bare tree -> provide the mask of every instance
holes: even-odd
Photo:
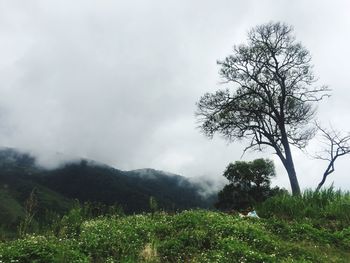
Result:
[[[335,130],[331,128],[327,130],[323,128],[318,124],[316,123],[317,128],[321,131],[322,135],[322,142],[325,146],[325,149],[314,157],[317,159],[328,161],[328,165],[325,170],[321,182],[317,185],[316,191],[319,191],[325,182],[329,174],[333,173],[335,170],[335,161],[340,157],[350,153],[350,134],[345,135],[340,132]]]
[[[326,86],[314,87],[315,78],[312,72],[311,59],[309,53],[300,43],[296,42],[292,32],[292,27],[279,22],[265,24],[253,28],[248,34],[248,44],[234,47],[233,54],[218,62],[221,67],[220,73],[225,83],[232,84],[233,89],[219,90],[215,93],[206,93],[197,104],[198,108],[196,113],[201,125],[202,131],[211,138],[215,133],[219,133],[231,142],[237,139],[248,138],[250,142],[245,151],[252,148],[261,150],[263,146],[272,147],[281,160],[288,174],[293,194],[300,194],[300,189],[294,166],[291,149],[291,145],[301,148],[305,147],[308,142],[314,135],[315,129],[309,125],[316,111],[312,104],[322,99],[328,90]]]

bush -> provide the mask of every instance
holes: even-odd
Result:
[[[48,237],[31,235],[24,238],[9,242],[0,244],[0,262],[14,262],[29,263],[34,262],[38,263],[57,262],[90,262],[88,257],[82,253],[80,251],[75,240],[59,239],[52,237]]]
[[[152,222],[148,216],[136,216],[132,217],[121,217],[103,218],[91,220],[84,222],[81,227],[81,233],[79,239],[82,251],[91,257],[94,262],[103,262],[110,256],[116,260],[120,261],[128,259],[132,262],[137,262],[140,256],[140,253],[146,244],[150,242],[150,234],[153,226]]]
[[[243,210],[250,209],[257,204],[262,202],[268,198],[284,191],[278,187],[272,188],[270,186],[270,179],[275,176],[275,168],[273,162],[267,159],[257,159],[251,162],[237,161],[228,165],[223,175],[231,182],[221,190],[218,195],[218,201],[215,205],[216,208],[223,210]]]

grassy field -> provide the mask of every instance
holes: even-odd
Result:
[[[52,225],[50,229],[38,234],[29,234],[23,238],[0,243],[0,262],[349,262],[350,254],[350,221],[348,216],[350,212],[350,202],[349,195],[331,190],[318,193],[305,192],[304,196],[296,198],[286,195],[273,198],[258,207],[258,212],[265,218],[242,218],[237,214],[232,214],[203,210],[192,210],[174,214],[159,212],[151,214],[134,215],[130,216],[114,215],[85,220],[82,216],[79,208],[74,209],[60,220]]]

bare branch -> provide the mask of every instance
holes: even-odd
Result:
[[[322,187],[326,180],[329,174],[333,173],[335,170],[335,161],[340,157],[350,153],[350,134],[345,135],[336,130],[332,127],[328,130],[322,127],[316,122],[316,126],[319,130],[321,132],[321,136],[326,148],[320,153],[318,153],[313,157],[316,159],[328,161],[328,164],[323,174],[322,181],[317,185],[316,192]]]
[[[229,141],[239,140],[246,138],[250,141],[243,154],[250,149],[261,150],[264,146],[273,148],[287,170],[291,183],[293,193],[298,194],[300,190],[297,179],[290,147],[293,145],[301,149],[305,148],[308,142],[315,135],[315,129],[310,125],[315,113],[314,104],[328,96],[329,89],[325,86],[314,87],[315,77],[312,71],[311,58],[308,51],[299,43],[295,41],[292,27],[282,23],[269,23],[253,28],[248,35],[248,44],[234,46],[233,53],[221,61],[217,62],[220,67],[220,74],[225,83],[233,84],[231,90],[220,90],[212,94],[206,94],[199,100],[197,115],[200,119],[202,131],[211,138],[215,133],[219,133]]]

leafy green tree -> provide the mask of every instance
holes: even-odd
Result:
[[[211,137],[217,132],[230,141],[247,138],[250,142],[245,151],[249,149],[256,149],[260,150],[264,147],[271,147],[281,160],[288,174],[293,194],[300,195],[300,188],[296,173],[292,156],[291,145],[300,148],[304,148],[315,133],[315,128],[310,125],[315,113],[315,108],[313,104],[322,99],[328,90],[327,86],[314,86],[315,78],[312,71],[311,58],[308,51],[299,43],[295,41],[291,26],[279,22],[263,24],[252,29],[248,34],[248,43],[233,47],[233,54],[218,62],[221,67],[220,74],[226,84],[232,84],[232,89],[219,90],[215,93],[207,93],[199,100],[197,114],[201,125],[201,129],[207,136]]]
[[[267,159],[257,159],[251,162],[237,161],[228,165],[223,175],[231,182],[222,189],[218,195],[218,202],[216,203],[216,207],[222,209],[234,209],[239,210],[247,208],[263,201],[280,191],[278,188],[271,189],[269,180],[275,176],[275,168],[273,162]]]

